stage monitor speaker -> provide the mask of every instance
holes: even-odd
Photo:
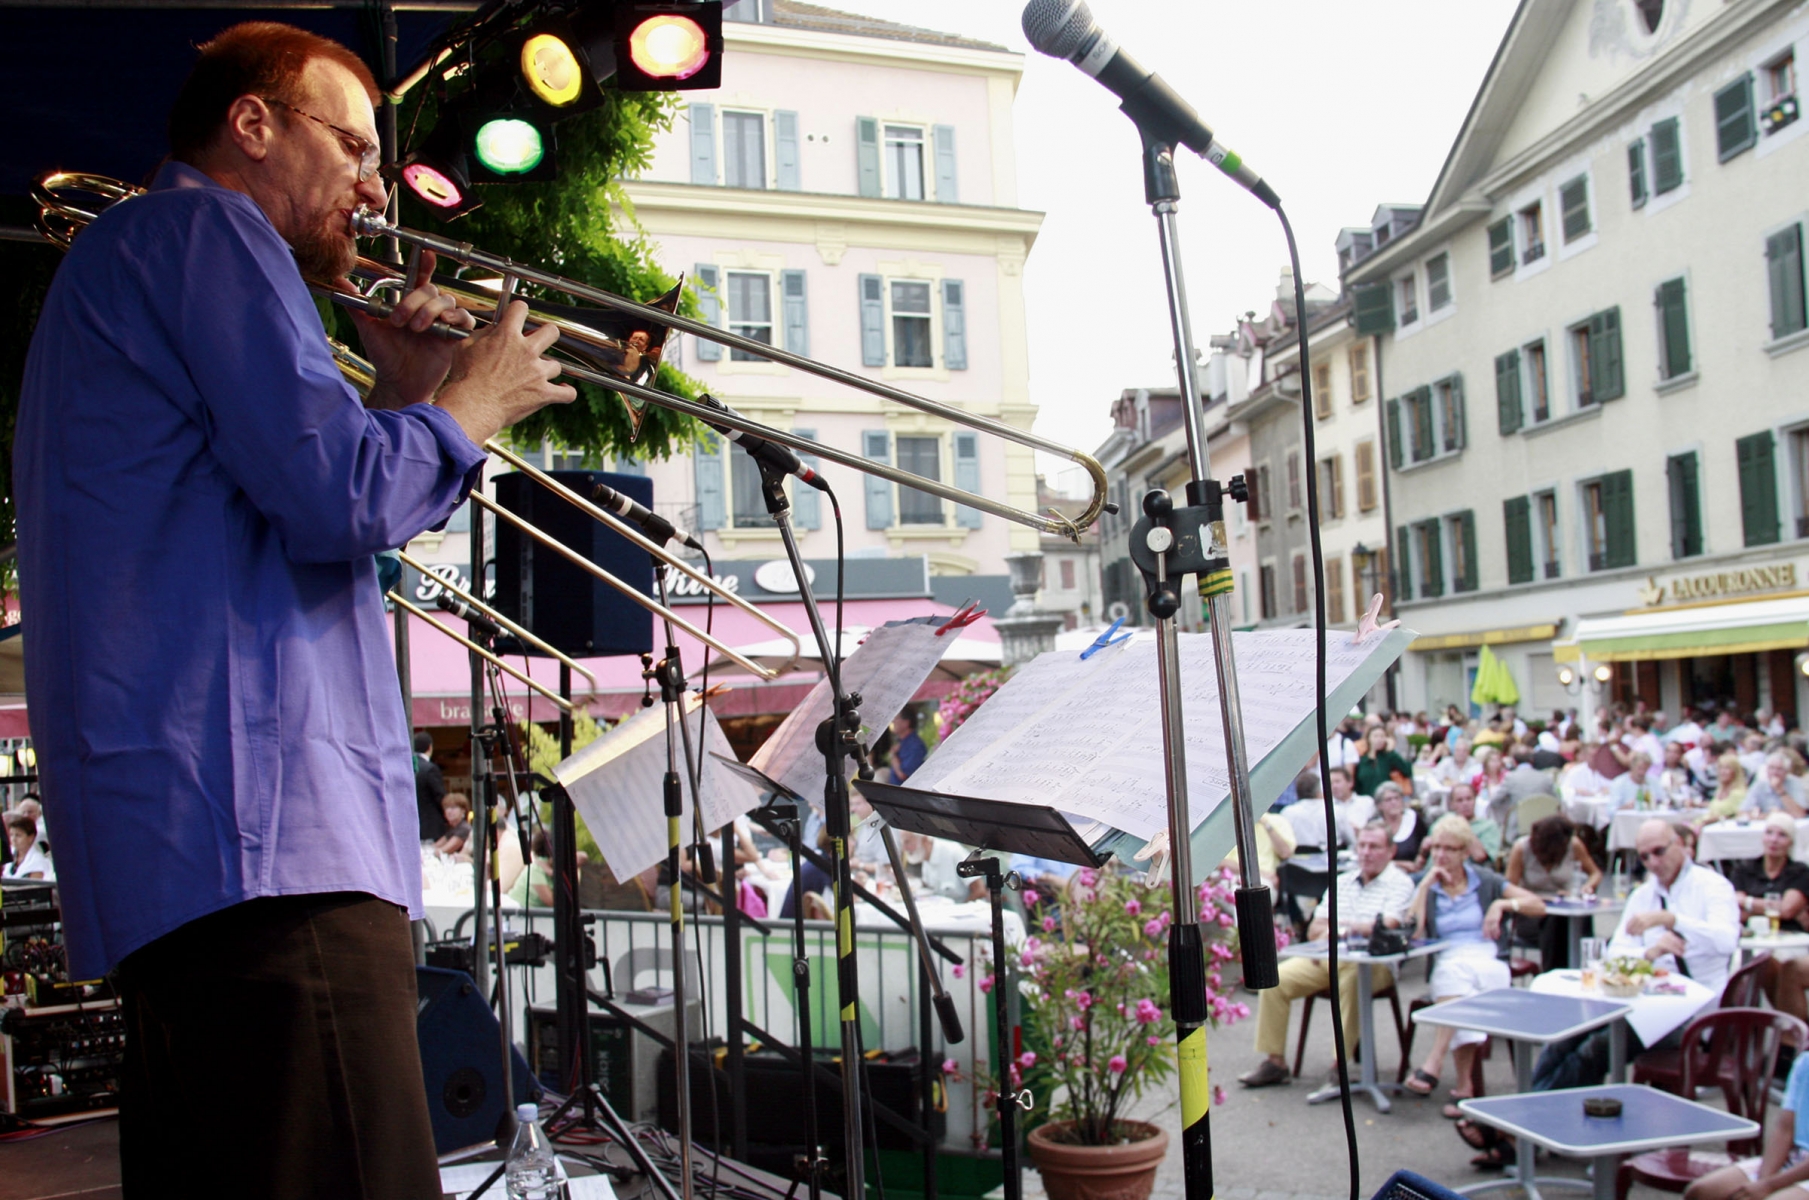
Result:
[[[653,651],[652,614],[507,521],[497,517],[495,544],[495,607],[540,638],[574,657],[640,654]],[[508,473],[494,478],[496,502],[650,597],[655,594],[651,556],[523,473]],[[646,477],[592,471],[552,471],[552,477],[588,500],[599,481],[651,509],[653,503],[652,482]]]
[[[444,1154],[494,1140],[514,1105],[537,1100],[542,1090],[519,1052],[512,1049],[513,1098],[503,1094],[499,1023],[467,973],[417,966],[417,1032],[427,1098],[437,1153]]]

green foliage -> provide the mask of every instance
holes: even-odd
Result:
[[[558,736],[538,724],[523,722],[520,728],[525,743],[529,771],[552,780],[554,766],[562,760]],[[607,730],[586,712],[579,710],[573,712],[573,752],[577,751],[605,734]],[[602,862],[601,850],[580,816],[575,816],[577,850],[589,855],[592,862]],[[551,806],[542,804],[541,821],[550,828],[552,817]]]
[[[555,127],[559,176],[551,181],[476,185],[484,206],[452,222],[442,222],[404,190],[401,223],[454,237],[482,249],[640,301],[652,301],[678,281],[658,267],[652,245],[638,223],[621,179],[639,174],[650,164],[654,134],[670,129],[679,104],[675,94],[607,92],[603,105],[560,122]],[[576,403],[548,408],[515,426],[510,437],[517,446],[537,447],[543,438],[600,456],[664,458],[687,449],[695,437],[694,423],[687,417],[649,405],[638,439],[631,441],[632,423],[618,394],[580,382]],[[685,375],[662,364],[656,387],[688,399],[701,390]],[[417,142],[435,120],[435,100],[426,97],[417,124]],[[700,316],[694,296],[688,289],[679,306],[683,316]],[[547,296],[560,303],[572,302],[566,296]]]

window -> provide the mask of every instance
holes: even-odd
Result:
[[[1435,454],[1435,448],[1430,388],[1420,388],[1404,400],[1408,407],[1411,453],[1412,461],[1416,463],[1430,459]]]
[[[1327,623],[1333,625],[1341,624],[1345,621],[1344,602],[1343,561],[1337,556],[1326,560],[1325,572]]]
[[[1437,312],[1449,306],[1452,300],[1449,273],[1449,254],[1442,253],[1427,260],[1426,265],[1427,289],[1427,304],[1429,312]]]
[[[1766,255],[1770,296],[1771,334],[1774,341],[1805,329],[1805,296],[1801,224],[1794,224],[1766,239]]]
[[[1342,455],[1334,454],[1318,462],[1318,485],[1321,521],[1340,519],[1344,516],[1344,502],[1342,488]]]
[[[1434,389],[1436,397],[1442,448],[1447,454],[1461,449],[1464,443],[1464,416],[1461,377],[1454,375],[1435,384]]]
[[[1397,281],[1397,288],[1399,295],[1400,324],[1404,326],[1412,324],[1418,320],[1417,293],[1415,278],[1410,275]]]
[[[1536,549],[1544,578],[1549,579],[1559,578],[1561,574],[1560,555],[1560,535],[1556,492],[1548,491],[1536,495],[1534,499],[1535,517]]]
[[[1445,518],[1447,538],[1450,549],[1451,575],[1454,592],[1467,592],[1476,590],[1478,583],[1476,555],[1475,525],[1473,512],[1466,511]]]
[[[1514,266],[1514,250],[1513,221],[1511,217],[1504,217],[1488,227],[1489,255],[1491,277],[1497,279],[1512,273]]]
[[[1259,602],[1261,619],[1267,620],[1275,618],[1278,613],[1277,604],[1275,570],[1274,564],[1266,562],[1259,568]]]
[[[1678,118],[1673,117],[1656,122],[1651,129],[1653,195],[1664,195],[1680,187],[1684,179]]]
[[[1675,379],[1690,373],[1692,366],[1689,331],[1685,301],[1686,285],[1683,277],[1663,282],[1656,290],[1654,301],[1658,316],[1660,375],[1663,380]]]
[[[1360,512],[1371,512],[1378,506],[1375,445],[1374,440],[1364,440],[1355,444],[1357,506]]]
[[[1587,481],[1582,486],[1585,542],[1588,570],[1593,571],[1610,570],[1634,565],[1636,560],[1631,471],[1621,471]]]
[[[1746,547],[1774,544],[1781,540],[1774,457],[1774,438],[1769,430],[1736,440],[1736,455],[1739,478],[1744,543]]]
[[[1579,176],[1559,186],[1559,194],[1563,237],[1566,244],[1574,242],[1591,232],[1592,224],[1589,206],[1588,176]]]
[[[1253,515],[1259,520],[1269,520],[1274,511],[1271,486],[1271,467],[1266,462],[1258,466],[1256,474],[1257,486],[1252,496],[1258,511]]]
[[[1510,585],[1532,582],[1535,576],[1534,571],[1530,501],[1528,497],[1519,496],[1506,499],[1503,504],[1504,529],[1507,555],[1507,576]]]
[[[1539,423],[1549,419],[1550,413],[1548,378],[1544,341],[1540,340],[1524,346],[1527,390],[1532,422]]]
[[[1794,523],[1796,538],[1809,538],[1809,429],[1796,429],[1788,434],[1788,450],[1790,458],[1790,466],[1795,486],[1795,502]]]
[[[898,367],[930,367],[934,365],[931,344],[931,284],[926,281],[901,281],[892,281],[890,285],[894,352],[894,365]]]
[[[1765,65],[1761,74],[1765,85],[1764,108],[1759,120],[1766,135],[1777,132],[1795,121],[1799,114],[1799,105],[1795,95],[1796,85],[1795,80],[1794,51],[1789,51]]]
[[[1301,462],[1299,452],[1291,450],[1287,453],[1285,461],[1288,505],[1288,510],[1291,515],[1297,515],[1303,507],[1302,490]]]
[[[933,437],[919,437],[899,435],[895,438],[899,469],[940,483],[940,439]],[[943,503],[940,497],[901,484],[898,490],[900,524],[939,525],[944,524]]]
[[[924,130],[920,127],[887,124],[884,128],[884,147],[886,174],[886,196],[897,199],[920,200],[925,199],[924,180]]]
[[[1574,393],[1578,409],[1621,397],[1624,393],[1624,382],[1618,308],[1594,314],[1569,330],[1572,355]]]
[[[1350,347],[1348,356],[1351,381],[1351,401],[1354,406],[1367,402],[1372,397],[1370,377],[1369,354],[1369,345],[1365,342],[1358,342]]]
[[[1421,598],[1430,599],[1441,597],[1445,591],[1442,561],[1442,522],[1436,518],[1413,526],[1413,553],[1419,564],[1419,591]]]
[[[1466,442],[1464,397],[1461,376],[1455,374],[1433,385],[1423,386],[1386,404],[1385,413],[1390,459],[1396,469],[1402,469],[1404,457],[1411,463],[1423,462],[1462,449]]]
[[[1358,548],[1352,550],[1351,563],[1354,589],[1353,602],[1353,612],[1360,613],[1366,609],[1370,598],[1386,590],[1387,558],[1385,549],[1369,551]]]
[[[1522,265],[1530,265],[1543,257],[1545,252],[1542,219],[1542,204],[1536,201],[1520,211],[1518,217],[1520,236]]]
[[[1306,613],[1311,606],[1306,558],[1304,554],[1297,553],[1292,557],[1293,613]]]
[[[1715,93],[1714,108],[1718,161],[1725,162],[1750,148],[1757,140],[1752,77],[1748,73]]]
[[[762,113],[724,111],[722,115],[724,150],[724,185],[731,188],[764,189],[767,185],[765,142],[766,117]]]
[[[1074,560],[1065,558],[1060,561],[1060,587],[1065,590],[1074,590],[1076,586],[1076,576]]]
[[[773,523],[765,505],[760,470],[751,457],[738,451],[727,453],[724,462],[729,473],[732,502],[732,525],[737,528],[768,527]]]
[[[727,273],[727,284],[730,332],[770,345],[773,341],[771,275],[731,271]],[[730,354],[731,361],[765,361],[755,354],[732,347]]]
[[[1648,197],[1645,155],[1645,143],[1643,139],[1634,141],[1628,148],[1629,185],[1631,196],[1631,206],[1636,209],[1643,207]]]
[[[1674,560],[1700,555],[1703,549],[1698,478],[1698,461],[1694,451],[1669,457],[1667,461],[1667,481],[1671,526],[1671,546]]]
[[[1314,365],[1313,372],[1314,409],[1317,419],[1329,419],[1332,414],[1332,377],[1331,366],[1328,362]]]

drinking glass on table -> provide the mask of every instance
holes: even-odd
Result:
[[[1596,937],[1580,938],[1580,949],[1581,967],[1580,978],[1582,989],[1586,992],[1594,992],[1597,986],[1600,964],[1605,948],[1604,940]]]
[[[1771,936],[1775,938],[1781,933],[1781,909],[1783,897],[1781,892],[1773,891],[1766,893],[1764,900],[1764,910],[1769,920]]]

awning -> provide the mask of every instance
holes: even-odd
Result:
[[[1459,649],[1503,644],[1550,640],[1556,637],[1561,626],[1560,622],[1446,635],[1426,635],[1418,637],[1408,649],[1415,651],[1429,651]]]
[[[1717,604],[1579,620],[1573,639],[1554,645],[1554,659],[1563,663],[1583,657],[1595,662],[1645,661],[1768,651],[1778,649],[1798,650],[1809,646],[1809,598],[1799,597]]]

